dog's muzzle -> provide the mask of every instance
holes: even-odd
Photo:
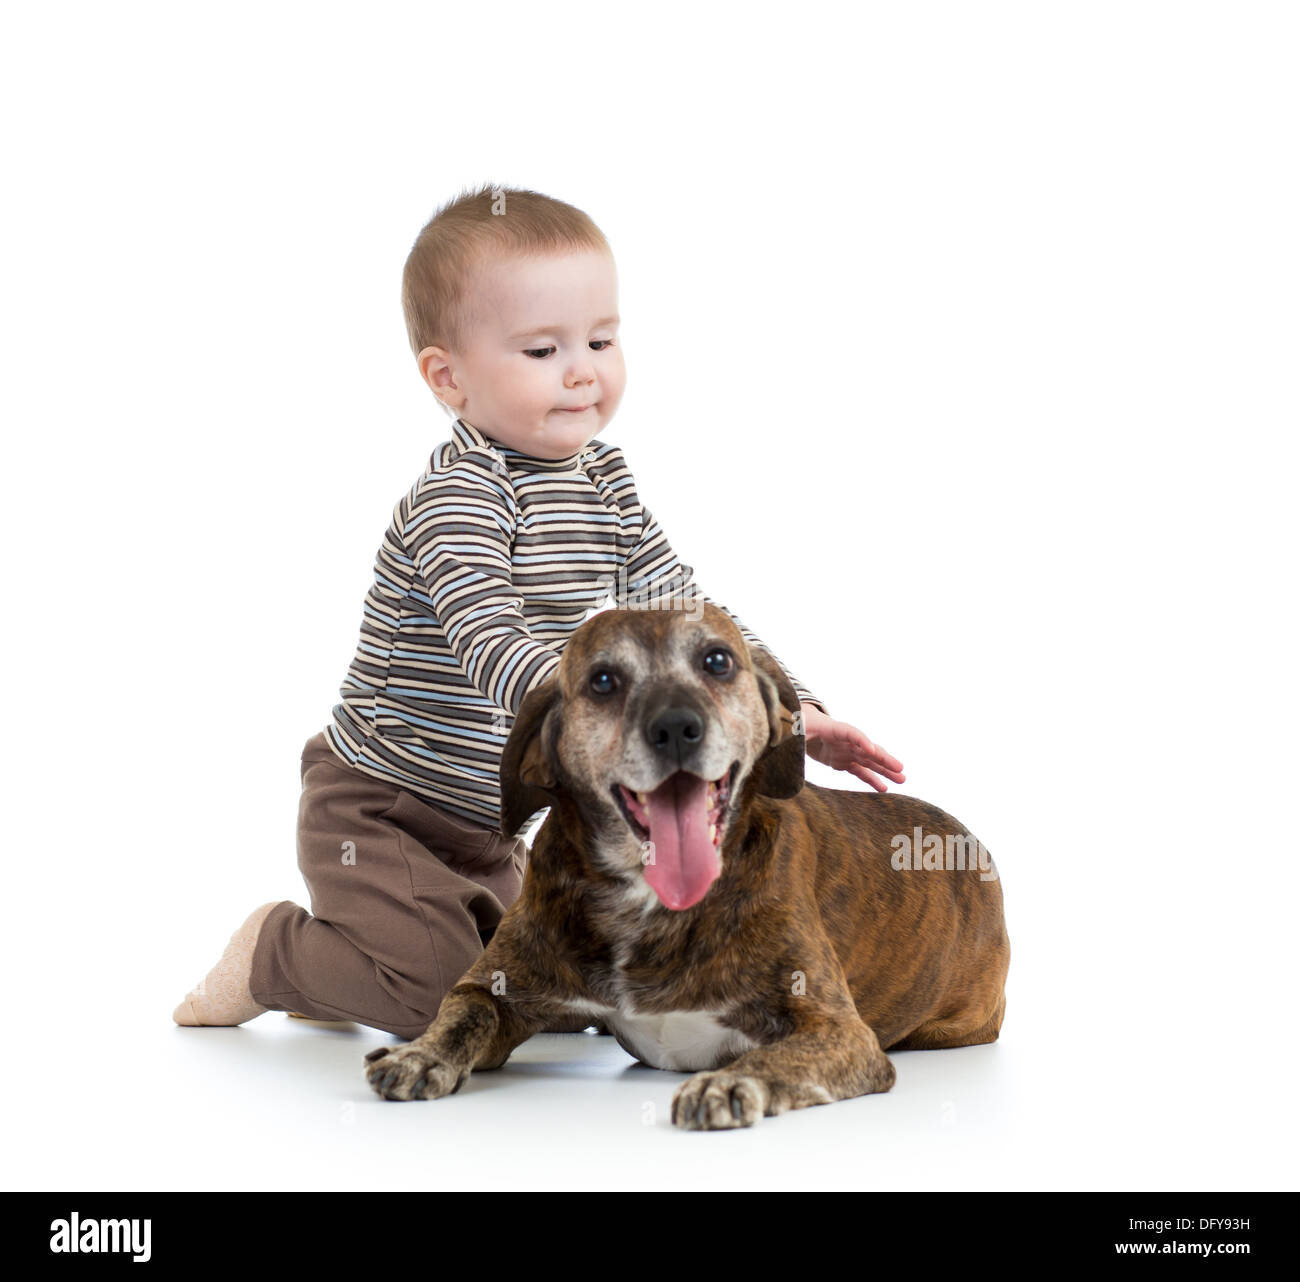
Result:
[[[658,786],[648,791],[637,791],[617,782],[611,790],[618,806],[643,848],[644,877],[664,905],[674,911],[688,908],[701,900],[721,871],[720,852],[732,810],[731,801],[739,761],[734,761],[718,779],[707,778],[697,767],[705,735],[703,719],[693,709],[679,705],[664,708],[647,719],[643,735],[653,757],[670,771]]]

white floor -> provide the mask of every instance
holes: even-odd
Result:
[[[1081,829],[1060,826],[1063,803],[1051,790],[1061,763],[1046,756],[1034,789],[958,800],[953,813],[976,812],[974,830],[997,832],[1012,954],[1002,1038],[991,1046],[897,1054],[893,1091],[764,1119],[753,1129],[720,1133],[679,1132],[669,1123],[671,1095],[686,1075],[641,1067],[610,1038],[586,1034],[537,1036],[500,1071],[474,1076],[453,1098],[401,1103],[378,1098],[364,1079],[364,1053],[393,1040],[379,1029],[319,1026],[268,1012],[240,1028],[178,1028],[169,1017],[176,1002],[220,955],[232,929],[259,903],[283,897],[307,902],[291,861],[293,780],[273,777],[251,798],[178,777],[196,766],[179,759],[176,782],[147,787],[109,775],[72,810],[52,799],[16,811],[12,848],[41,853],[7,862],[5,954],[7,1024],[0,1087],[10,1104],[0,1145],[0,1181],[7,1190],[577,1189],[1239,1190],[1296,1188],[1294,945],[1295,862],[1282,844],[1241,845],[1256,828],[1242,799],[1285,795],[1282,786],[1205,792],[1193,825],[1171,840],[1150,788],[1098,790]],[[169,833],[183,833],[206,786],[214,818],[180,854]],[[940,779],[931,795],[960,794],[961,778]]]
[[[92,1016],[75,1039],[31,1029],[20,1051],[28,1071],[10,1062],[24,1088],[6,1126],[11,1188],[76,1189],[524,1189],[1173,1189],[1294,1187],[1293,1169],[1275,1145],[1277,1124],[1291,1113],[1290,1086],[1248,1051],[1229,1079],[1204,1070],[1230,1066],[1171,1041],[1169,1054],[1134,1054],[1122,1045],[1094,1046],[1010,989],[1005,1038],[993,1046],[896,1054],[898,1081],[892,1092],[764,1119],[754,1129],[722,1133],[679,1133],[668,1121],[672,1092],[686,1076],[637,1065],[612,1038],[581,1034],[539,1036],[522,1046],[503,1070],[474,1076],[456,1096],[440,1101],[389,1103],[370,1092],[362,1070],[364,1052],[393,1040],[371,1028],[315,1025],[270,1012],[237,1029],[180,1029],[167,1020],[169,987],[159,975],[144,983],[160,1000],[150,1012],[141,1003],[111,1021]]]
[[[322,1027],[268,1012],[241,1028],[180,1028],[171,1022],[172,1007],[218,958],[231,932],[259,902],[306,898],[292,863],[294,777],[288,767],[245,796],[180,755],[173,780],[138,782],[126,771],[96,779],[74,808],[59,796],[13,808],[12,857],[6,865],[6,926],[1,932],[7,1021],[0,1087],[9,1103],[0,1150],[0,1182],[9,1190],[536,1189],[1252,1190],[1296,1187],[1295,858],[1257,801],[1287,795],[1281,779],[1246,789],[1200,789],[1188,775],[1188,827],[1172,830],[1160,795],[1178,797],[1177,784],[1147,772],[1144,788],[1094,790],[1072,824],[1058,757],[1046,753],[1020,768],[1032,781],[986,797],[954,774],[915,794],[956,798],[952,813],[972,812],[974,832],[996,832],[1012,953],[1002,1038],[991,1046],[896,1054],[898,1081],[891,1092],[763,1119],[753,1130],[681,1133],[669,1123],[671,1095],[685,1076],[641,1067],[610,1038],[584,1034],[538,1036],[499,1071],[472,1077],[458,1095],[439,1101],[385,1102],[365,1082],[364,1053],[393,1039],[378,1029]],[[193,830],[196,798],[208,798],[212,821],[178,845],[171,835]]]

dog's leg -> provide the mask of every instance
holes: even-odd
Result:
[[[475,1067],[497,1067],[530,1032],[507,1039],[504,1032],[512,1024],[519,1033],[518,1022],[502,1018],[503,1013],[494,994],[479,985],[462,981],[446,995],[432,1024],[419,1038],[404,1046],[379,1048],[365,1055],[367,1079],[375,1091],[385,1098],[401,1100],[437,1098],[457,1092]]]
[[[531,974],[520,964],[507,925],[509,914],[484,952],[458,984],[444,996],[436,1017],[424,1034],[403,1047],[381,1047],[365,1055],[367,1080],[376,1092],[389,1100],[432,1099],[456,1093],[473,1070],[499,1069],[519,1044],[571,1012],[560,1005],[535,995],[550,991],[544,977]],[[505,976],[514,976],[514,985],[505,983]]]
[[[724,1068],[698,1073],[679,1087],[672,1100],[671,1120],[678,1128],[706,1130],[750,1127],[763,1116],[891,1089],[895,1079],[895,1069],[880,1047],[875,1032],[854,1015],[835,1013],[804,1020],[790,1037],[745,1053]]]
[[[992,1043],[997,1040],[1005,1011],[1005,994],[1000,994],[993,1014],[980,1027],[972,1027],[972,1021],[968,1019],[964,1024],[950,1021],[932,1021],[919,1027],[900,1040],[893,1043],[890,1049],[901,1050],[917,1050],[946,1049]]]

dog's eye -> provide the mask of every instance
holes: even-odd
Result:
[[[606,695],[611,693],[616,689],[618,684],[616,676],[610,671],[602,669],[594,672],[590,679],[590,688],[597,694]]]
[[[729,652],[716,648],[705,656],[704,665],[707,671],[716,676],[726,676],[733,668],[733,659]]]

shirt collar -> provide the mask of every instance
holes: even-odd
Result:
[[[581,469],[584,456],[595,454],[591,445],[564,459],[541,459],[513,449],[487,436],[471,424],[458,417],[453,424],[452,433],[460,451],[475,448],[482,448],[500,454],[508,465],[525,468],[532,471],[574,472]]]

